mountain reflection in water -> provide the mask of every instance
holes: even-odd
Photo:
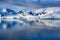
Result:
[[[60,39],[60,20],[35,20],[29,21],[16,19],[10,20],[12,19],[8,20],[10,19],[2,19],[0,23],[0,39],[3,40],[56,40]]]

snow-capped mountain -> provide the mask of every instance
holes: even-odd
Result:
[[[2,12],[7,12],[7,10],[8,9],[4,8],[3,7]]]
[[[53,17],[60,18],[59,14],[60,16],[60,7],[50,7],[48,8],[42,8],[37,10],[33,10],[34,13],[37,14],[41,14],[40,17],[43,18],[49,18]]]
[[[27,12],[20,11],[19,14],[17,11],[17,13],[13,10],[4,8],[1,10],[0,14],[3,14],[1,15],[5,17],[12,18],[20,18],[21,17],[28,20],[29,19],[30,20],[31,19],[35,20],[34,19],[47,18],[60,18],[60,8],[58,7],[48,7],[50,8],[46,8],[38,9]],[[13,14],[17,14],[16,15],[13,16]],[[6,15],[7,16],[5,16],[5,15]],[[9,17],[9,15],[10,15],[10,16]]]
[[[0,12],[1,15],[13,15],[17,13],[13,10],[6,8],[2,8]]]
[[[14,14],[12,13],[17,13],[15,11],[7,8],[2,8],[2,12],[10,13]]]

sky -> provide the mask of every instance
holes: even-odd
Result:
[[[12,2],[16,1],[14,2],[18,1],[25,2],[23,1],[31,2],[32,1],[37,2],[38,0],[0,0],[2,2]],[[51,2],[56,1],[60,1],[60,0],[39,0],[41,1],[46,1],[44,2],[50,1],[48,2],[53,1]]]
[[[2,7],[14,8],[14,9],[17,8],[17,9],[21,9],[21,6],[22,8],[29,9],[30,8],[31,9],[41,8],[42,7],[54,6],[54,7],[59,6],[60,7],[60,0],[0,0],[0,9]],[[54,4],[51,4],[52,1]],[[50,3],[50,4],[47,4]],[[56,3],[56,4],[55,4]]]

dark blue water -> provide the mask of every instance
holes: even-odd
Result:
[[[14,20],[1,20],[0,25],[0,40],[59,40],[60,38],[60,20],[35,20],[31,21],[21,20],[16,19]]]

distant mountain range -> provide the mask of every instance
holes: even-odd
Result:
[[[17,12],[13,10],[6,8],[2,8],[0,12],[1,15],[3,16],[12,15],[16,15],[14,14],[18,15],[18,14],[22,13],[22,15],[26,15],[39,16],[40,14],[40,18],[60,18],[60,8],[58,7],[51,7],[47,8],[43,8],[35,10],[30,11],[26,13],[27,12],[21,11]],[[19,12],[20,12],[21,13],[19,13]]]
[[[38,13],[42,13],[42,15],[39,17],[44,18],[60,18],[60,7],[50,7],[46,8],[42,8],[37,10],[33,10],[33,12]],[[43,14],[44,12],[46,14]]]

